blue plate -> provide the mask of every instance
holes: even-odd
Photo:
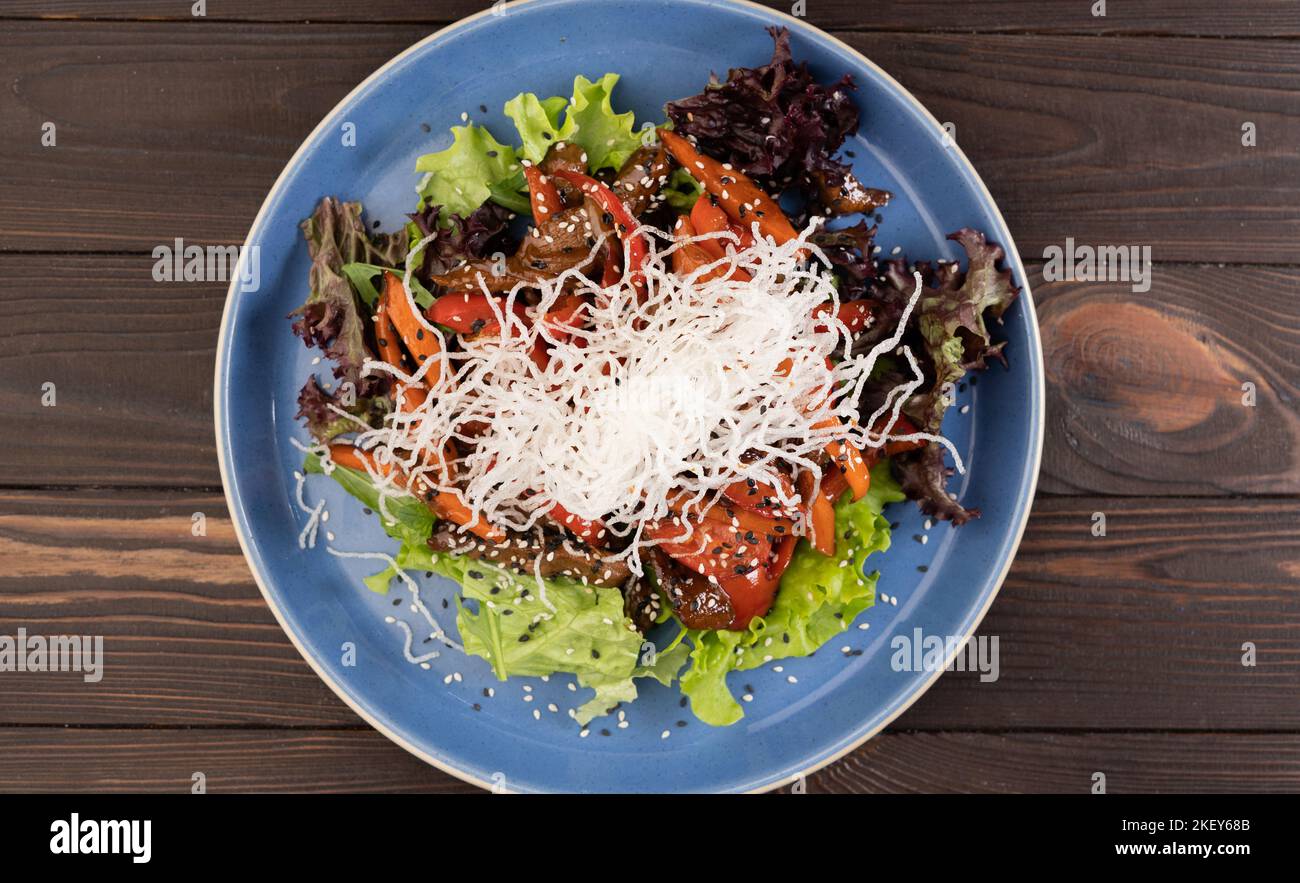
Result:
[[[245,247],[259,248],[260,284],[254,292],[231,286],[218,344],[215,397],[218,448],[230,512],[254,576],[285,631],[330,687],[373,726],[417,756],[467,781],[514,791],[743,791],[769,788],[795,780],[854,749],[905,709],[939,676],[937,671],[895,671],[889,639],[895,635],[967,636],[977,627],[1007,572],[1027,518],[1040,459],[1044,401],[1040,343],[1028,289],[1004,320],[1011,370],[995,367],[961,395],[943,427],[970,467],[953,485],[963,502],[981,507],[984,516],[955,531],[945,524],[926,531],[913,503],[897,504],[887,514],[899,524],[893,549],[874,559],[886,597],[816,656],[731,676],[733,688],[753,687],[744,720],[730,728],[709,728],[679,707],[677,690],[650,685],[626,711],[626,727],[615,716],[595,722],[585,740],[565,713],[585,697],[569,688],[570,678],[494,680],[486,663],[447,650],[426,669],[406,662],[397,618],[418,623],[409,606],[369,593],[359,582],[377,563],[337,558],[325,552],[327,530],[339,550],[394,550],[375,522],[328,479],[313,476],[305,489],[310,502],[325,498],[331,516],[315,549],[300,552],[297,539],[306,517],[296,502],[294,473],[303,457],[289,440],[305,438],[294,418],[296,392],[315,366],[284,318],[305,297],[308,260],[297,225],[325,194],[361,201],[386,230],[401,224],[415,197],[415,157],[446,145],[463,112],[509,141],[514,131],[501,105],[519,91],[568,95],[574,75],[622,74],[614,102],[643,120],[661,121],[664,101],[698,92],[711,72],[767,61],[772,47],[764,26],[778,23],[791,29],[793,51],[825,82],[851,71],[857,81],[863,128],[847,145],[860,180],[895,192],[876,241],[917,258],[963,258],[945,233],[972,225],[1005,247],[1018,284],[1026,283],[1010,234],[981,180],[935,119],[889,76],[842,43],[800,21],[752,4],[703,0],[535,0],[475,15],[424,40],[369,77],[326,118],[287,165],[255,220]],[[441,606],[455,586],[422,579],[426,603],[445,623],[453,620]],[[355,125],[355,147],[343,145],[346,123]]]

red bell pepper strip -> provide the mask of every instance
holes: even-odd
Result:
[[[563,209],[563,205],[558,191],[552,182],[536,165],[529,164],[524,166],[523,171],[528,185],[531,211],[536,223],[540,224]]]
[[[723,488],[723,495],[740,508],[756,512],[768,518],[779,518],[783,507],[777,488],[767,483],[750,480],[740,480]],[[794,487],[787,476],[778,473],[782,491],[786,500],[794,496]]]
[[[865,329],[871,321],[874,307],[873,302],[867,299],[861,299],[852,301],[841,302],[836,312],[837,317],[848,329],[851,334],[855,334]],[[814,308],[813,317],[825,315],[830,311],[830,304],[826,303]],[[827,326],[817,325],[813,330],[820,333],[827,331]]]
[[[780,586],[781,579],[791,560],[796,546],[796,538],[792,535],[781,538],[773,548],[769,562],[764,566],[760,565],[748,574],[741,576],[734,576],[719,581],[719,585],[732,602],[733,618],[729,626],[731,630],[747,629],[753,617],[765,615],[771,607]]]
[[[643,538],[658,542],[659,549],[692,571],[718,582],[754,571],[769,560],[775,535],[755,533],[733,525],[706,518],[690,527],[677,520],[647,522],[642,531]]]
[[[884,447],[885,454],[889,456],[924,447],[928,442],[922,439],[916,440],[888,442]],[[892,433],[896,435],[909,435],[918,431],[914,425],[904,416],[900,414],[892,429]],[[883,417],[877,428],[877,433],[882,432],[887,422]]]
[[[541,318],[541,322],[553,337],[560,341],[568,341],[574,331],[582,328],[585,323],[582,311],[587,299],[578,293],[559,296],[552,306]]]
[[[577,186],[600,206],[602,210],[610,215],[621,235],[628,244],[629,259],[625,274],[631,273],[630,279],[634,286],[641,288],[644,284],[644,275],[642,271],[648,255],[646,243],[642,236],[631,233],[639,224],[624,204],[608,186],[589,176],[570,170],[557,170],[554,175]]]
[[[583,519],[569,512],[558,503],[554,503],[548,511],[548,517],[557,524],[571,532],[579,539],[591,546],[601,548],[607,548],[609,544],[609,536],[604,524],[598,520],[594,521]]]
[[[497,316],[504,311],[504,303],[499,301],[494,305],[490,296],[482,292],[450,292],[437,299],[426,311],[427,318],[432,322],[448,327],[462,335],[499,334],[500,321]],[[515,303],[515,315],[523,316],[523,304]]]
[[[707,192],[717,198],[718,203],[728,216],[745,230],[749,230],[753,223],[758,222],[760,234],[771,238],[779,245],[796,238],[797,234],[774,198],[767,195],[747,176],[701,153],[683,137],[669,130],[660,128],[657,132],[667,148],[680,165],[701,183]]]

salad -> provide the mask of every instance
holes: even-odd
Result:
[[[297,403],[309,437],[296,491],[308,518],[299,543],[315,546],[324,504],[308,505],[302,491],[309,475],[329,475],[379,519],[396,550],[327,550],[385,563],[365,584],[379,594],[404,585],[430,628],[424,636],[402,621],[407,659],[421,665],[447,651],[485,659],[499,679],[569,674],[592,694],[570,713],[580,728],[636,697],[641,678],[677,685],[699,720],[722,727],[744,716],[726,675],[813,653],[874,603],[877,579],[868,559],[890,547],[885,505],[911,498],[929,516],[959,525],[979,515],[946,489],[960,456],[940,431],[958,381],[1005,354],[988,330],[1019,294],[999,247],[971,228],[952,233],[966,263],[879,259],[874,237],[891,194],[858,181],[841,146],[859,127],[851,76],[825,85],[792,58],[785,29],[770,29],[776,47],[770,63],[712,78],[699,94],[667,103],[664,120],[642,124],[615,109],[616,74],[575,79],[571,96],[516,95],[503,109],[516,131],[504,141],[472,122],[453,128],[450,147],[418,158],[418,199],[405,227],[386,233],[366,224],[361,204],[326,197],[302,226],[311,259],[308,300],[293,315],[293,330],[333,364],[328,378],[308,377]],[[422,604],[413,572],[448,576],[459,585],[454,629]]]

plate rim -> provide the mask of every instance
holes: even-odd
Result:
[[[1027,489],[1027,499],[1014,530],[1014,539],[983,605],[970,620],[970,627],[941,667],[936,667],[907,700],[857,738],[803,770],[746,789],[746,793],[760,793],[779,789],[842,759],[873,738],[927,693],[956,657],[963,643],[976,632],[1002,587],[1019,550],[1034,503],[1041,468],[1046,422],[1045,368],[1040,329],[1030,283],[1009,228],[999,206],[975,167],[954,138],[948,144],[1007,235],[1000,244],[1008,261],[1020,270],[1021,301],[1033,346],[1029,355],[1031,392],[1038,404],[1036,421],[1032,426],[1032,469]],[[231,350],[228,344],[232,307],[241,285],[236,272],[226,293],[216,346],[213,399],[216,452],[224,499],[246,565],[281,629],[314,672],[354,713],[385,737],[424,762],[460,780],[491,792],[502,788],[438,758],[406,739],[364,708],[310,654],[286,620],[250,550],[239,507],[235,506],[225,450],[226,420],[223,405],[224,382]],[[429,33],[382,64],[339,100],[308,133],[278,175],[259,208],[241,246],[241,256],[248,250],[272,203],[276,201],[302,156],[337,113],[392,68],[430,43],[486,17],[499,17],[493,5]],[[943,128],[939,120],[904,86],[869,58],[832,34],[795,16],[748,0],[711,0],[709,5],[738,7],[770,16],[775,22],[833,45],[876,74],[936,128]],[[510,9],[546,3],[552,0],[512,0],[501,5],[507,16]]]

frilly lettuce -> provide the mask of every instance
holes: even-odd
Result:
[[[442,151],[423,155],[417,159],[416,171],[429,174],[420,189],[421,206],[434,205],[443,207],[447,213],[467,216],[485,202],[492,194],[492,187],[511,178],[518,172],[519,164],[514,148],[498,142],[485,127],[472,124],[452,127],[453,144]]]
[[[343,488],[381,516],[386,532],[403,544],[395,560],[402,570],[431,571],[456,581],[470,605],[457,598],[457,625],[466,653],[488,660],[500,681],[512,676],[537,676],[573,673],[580,686],[594,690],[594,696],[575,711],[580,726],[637,697],[636,679],[650,677],[668,686],[687,659],[688,648],[682,643],[660,653],[633,628],[624,614],[622,593],[616,588],[600,588],[561,577],[544,580],[547,599],[556,607],[553,612],[540,597],[536,580],[465,556],[434,552],[426,544],[436,519],[424,504],[410,495],[391,498],[380,509],[378,491],[365,473],[337,466],[329,473]],[[397,569],[390,567],[364,580],[370,590],[385,594]],[[318,456],[309,454],[303,467],[306,473],[323,473]]]

